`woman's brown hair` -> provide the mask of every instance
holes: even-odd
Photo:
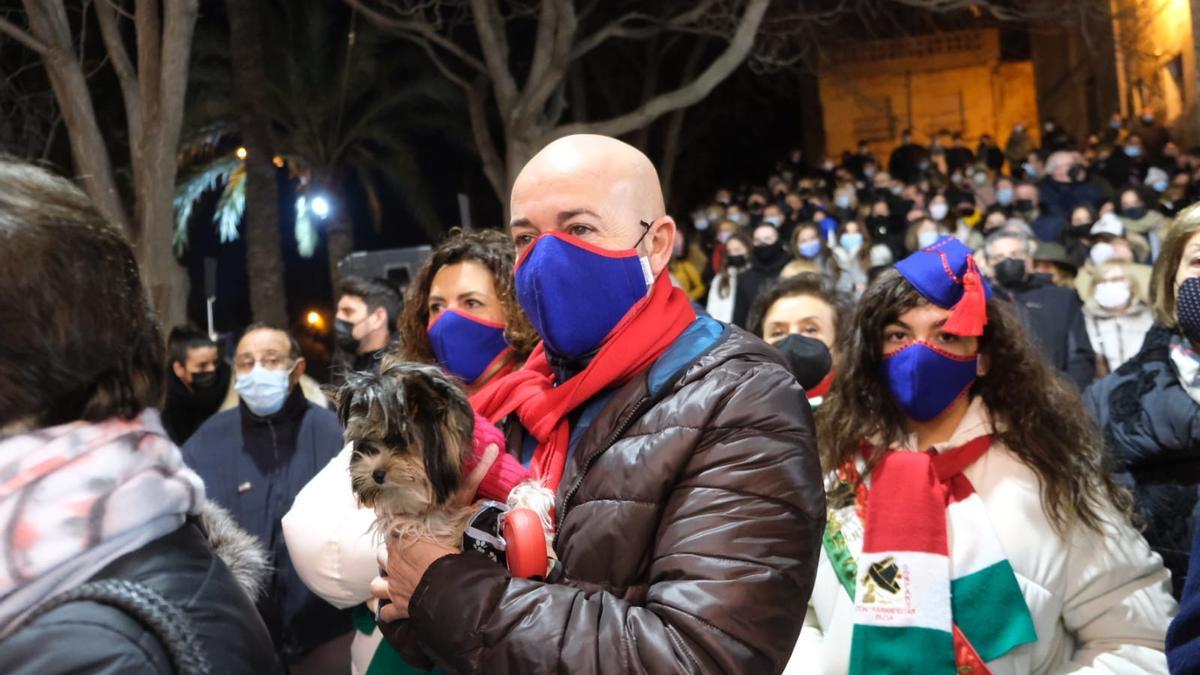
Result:
[[[1187,243],[1196,232],[1200,230],[1200,204],[1194,204],[1181,211],[1168,229],[1161,251],[1153,269],[1151,284],[1151,298],[1157,322],[1174,329],[1178,326],[1176,315],[1176,295],[1175,280]]]
[[[82,191],[71,182],[31,165],[0,158],[0,305],[0,429],[8,425],[43,427],[79,420],[95,422],[111,418],[133,419],[146,408],[159,405],[162,390],[164,355],[161,335],[145,293],[132,246],[120,228],[105,220]]]
[[[1098,531],[1110,504],[1127,515],[1130,509],[1130,495],[1113,481],[1102,439],[1084,411],[1081,398],[1071,383],[1049,367],[1026,336],[1018,317],[1002,300],[992,299],[987,306],[988,322],[978,350],[988,371],[973,384],[970,395],[981,397],[999,427],[993,436],[1036,473],[1040,480],[1043,510],[1060,534],[1077,521]],[[882,372],[883,330],[907,311],[929,302],[893,268],[883,273],[861,298],[845,340],[839,345],[840,363],[830,394],[817,412],[819,447],[823,466],[828,472],[854,459],[862,438],[874,438],[888,448],[905,438],[905,416],[890,394]]]
[[[514,278],[515,248],[508,236],[496,230],[462,231],[455,229],[434,251],[431,256],[419,270],[407,291],[403,310],[399,322],[400,341],[393,358],[403,361],[437,364],[428,335],[429,312],[428,301],[433,278],[445,266],[474,261],[483,266],[491,273],[498,297],[507,317],[505,336],[512,350],[511,361],[518,366],[525,361],[539,339],[517,302]]]
[[[754,301],[748,313],[747,330],[762,338],[765,318],[772,305],[781,299],[799,296],[811,297],[823,302],[832,309],[834,316],[835,342],[840,343],[845,339],[853,309],[853,302],[850,297],[838,291],[818,273],[802,273],[792,276],[783,278],[762,290]]]

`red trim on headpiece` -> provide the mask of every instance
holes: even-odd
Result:
[[[966,337],[975,337],[982,336],[984,327],[987,323],[986,294],[981,277],[973,257],[967,255],[967,269],[962,279],[963,295],[951,311],[951,315],[943,327],[944,332]]]

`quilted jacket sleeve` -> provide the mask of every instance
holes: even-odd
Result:
[[[824,517],[824,498],[808,403],[792,376],[778,364],[756,363],[735,374],[716,373],[693,385],[693,397],[682,394],[669,404],[679,407],[677,419],[700,408],[710,412],[668,494],[644,575],[645,586],[618,594],[605,590],[508,578],[503,569],[469,553],[442,558],[428,569],[411,599],[409,624],[428,653],[447,671],[465,673],[777,673],[783,670],[799,634],[814,578]],[[666,446],[685,436],[682,425],[654,434],[654,452],[676,452]],[[596,522],[594,527],[620,529],[620,522]],[[640,508],[633,501],[620,508]]]

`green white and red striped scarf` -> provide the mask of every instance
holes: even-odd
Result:
[[[869,487],[859,482],[854,509],[849,510],[862,524],[861,551],[848,542],[859,537],[846,536],[855,525],[831,516],[824,545],[836,572],[855,603],[849,673],[968,673],[978,675],[990,672],[986,665],[1018,646],[1038,640],[1032,619],[1013,571],[993,531],[986,508],[963,471],[985,453],[991,445],[991,436],[981,436],[958,448],[942,452],[884,451],[871,474]],[[843,484],[857,483],[858,469],[852,464],[838,473]],[[876,451],[865,445],[864,458]]]

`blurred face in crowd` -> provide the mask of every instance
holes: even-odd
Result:
[[[1078,207],[1072,211],[1070,221],[1071,227],[1077,228],[1093,225],[1093,219],[1090,211],[1086,208]]]
[[[1131,282],[1125,270],[1124,266],[1118,263],[1110,263],[1101,266],[1093,279],[1093,295],[1097,288],[1103,284],[1111,286],[1123,286],[1130,295],[1122,304],[1116,306],[1101,305],[1110,310],[1125,309],[1132,303]]]
[[[778,206],[772,204],[764,208],[763,213],[763,221],[768,222],[778,227],[784,223],[785,219],[783,212]]]
[[[774,344],[791,334],[796,334],[816,339],[824,343],[832,352],[835,339],[835,313],[833,308],[822,299],[807,295],[796,295],[779,298],[768,308],[764,316],[762,339]]]
[[[1115,262],[1132,262],[1134,257],[1128,241],[1124,237],[1120,237],[1109,234],[1099,234],[1094,239],[1093,246],[1103,243],[1112,247],[1112,255],[1108,260]]]
[[[995,269],[1006,260],[1018,260],[1023,261],[1026,273],[1033,272],[1031,256],[1024,243],[1016,237],[1003,236],[988,245],[986,250],[988,263],[991,268]]]
[[[727,258],[731,258],[744,257],[748,256],[750,252],[741,239],[731,239],[726,243],[725,250],[725,254]]]
[[[988,214],[985,218],[982,224],[982,228],[985,235],[991,232],[1002,228],[1006,224],[1007,219],[1003,212],[995,211]]]
[[[871,206],[871,215],[874,216],[890,217],[890,210],[887,202],[881,200],[874,202]]]
[[[903,198],[911,202],[914,209],[922,209],[926,206],[925,194],[916,185],[909,185],[904,187],[902,194]]]
[[[492,323],[507,324],[507,316],[496,291],[493,276],[483,264],[473,261],[464,262],[443,266],[434,276],[431,283],[428,301],[429,324],[433,324],[444,310],[453,309],[476,316]]]
[[[1200,230],[1192,235],[1185,245],[1174,279],[1176,290],[1187,278],[1200,277]]]
[[[947,201],[944,195],[940,194],[936,194],[929,199],[928,209],[930,216],[936,220],[942,220],[946,218],[949,208]]]
[[[219,358],[217,347],[213,346],[199,346],[187,349],[185,362],[181,363],[177,361],[172,362],[172,369],[176,376],[190,389],[193,385],[195,375],[202,373],[216,372]]]
[[[754,246],[769,246],[779,242],[779,235],[778,231],[775,227],[763,224],[754,229],[752,242]]]
[[[1122,212],[1127,212],[1132,209],[1135,209],[1144,205],[1142,200],[1135,190],[1127,190],[1120,194],[1120,207]]]
[[[732,200],[731,192],[727,189],[722,188],[717,190],[714,197],[714,201],[725,206],[728,206]]]
[[[716,237],[719,243],[726,243],[732,235],[737,233],[740,229],[738,224],[729,220],[723,220],[718,224]]]
[[[1019,211],[1026,211],[1037,207],[1038,200],[1038,194],[1035,186],[1027,184],[1019,184],[1014,190],[1014,207]]]
[[[258,364],[268,371],[286,371],[290,369],[289,385],[294,387],[304,373],[305,359],[291,355],[291,344],[286,333],[277,329],[263,328],[250,331],[240,340],[236,348],[234,363],[235,372],[239,376],[248,375]]]

